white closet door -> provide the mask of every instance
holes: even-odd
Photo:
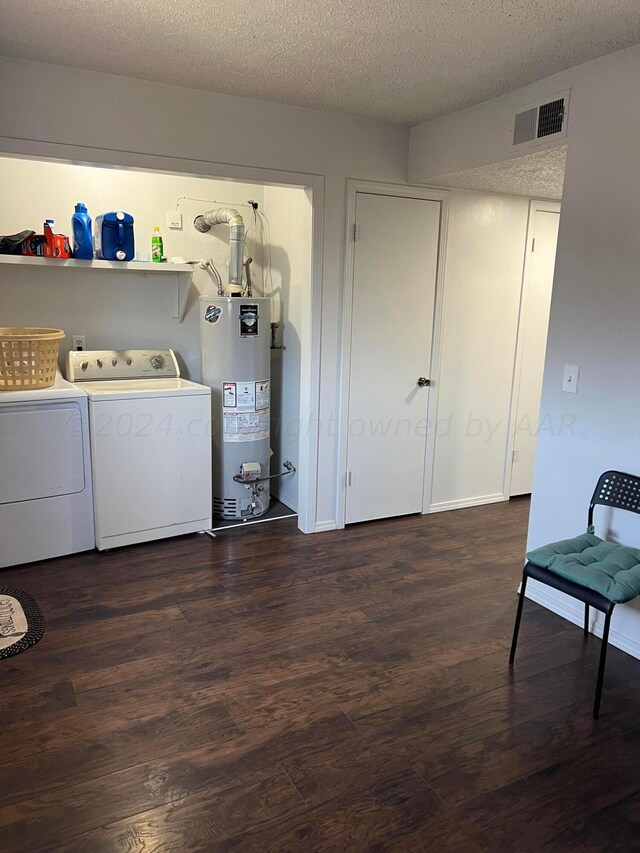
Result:
[[[531,493],[532,488],[543,377],[559,221],[559,211],[532,210],[532,225],[529,230],[527,266],[520,325],[521,355],[520,375],[514,436],[512,472],[510,496]]]
[[[357,240],[355,246],[347,462],[346,523],[422,512],[429,386],[417,384],[420,376],[429,380],[435,297],[440,217],[440,202],[358,192],[356,208]]]

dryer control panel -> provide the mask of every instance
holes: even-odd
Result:
[[[66,379],[73,382],[104,380],[146,379],[159,378],[179,378],[180,372],[174,352],[170,349],[159,349],[155,350],[120,350],[98,351],[69,351],[67,361]]]

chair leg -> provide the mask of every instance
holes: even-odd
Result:
[[[610,625],[613,609],[605,615],[605,619],[599,665],[593,714],[593,718],[597,720],[599,716],[604,677]]]
[[[588,637],[589,631],[589,605],[585,603],[584,629],[584,638]]]
[[[514,662],[518,638],[520,625],[524,603],[527,580],[526,572],[523,576],[521,586],[515,623],[509,660],[511,666]]]

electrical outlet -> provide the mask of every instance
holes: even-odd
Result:
[[[167,227],[171,229],[178,230],[182,230],[182,213],[178,211],[167,211],[166,215],[166,219]]]
[[[72,349],[75,351],[83,351],[86,349],[85,344],[85,334],[73,334],[72,337]]]

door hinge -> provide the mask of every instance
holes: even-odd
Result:
[[[352,470],[351,472],[350,470],[346,472],[346,484],[349,488],[352,484]]]
[[[534,252],[535,250],[535,242],[536,238],[534,236],[532,239],[532,246],[531,251]]]
[[[360,228],[359,224],[355,223],[354,222],[353,229],[353,238],[354,242],[358,240],[360,232]]]
[[[515,448],[512,452],[512,464],[516,462],[517,460],[518,452]]]

